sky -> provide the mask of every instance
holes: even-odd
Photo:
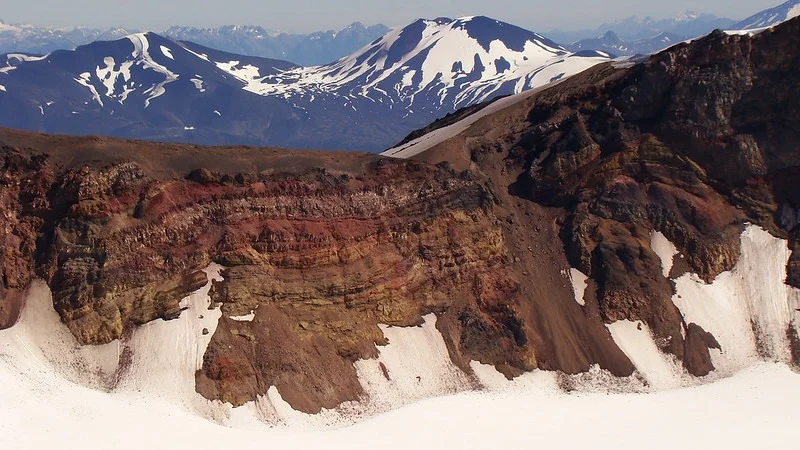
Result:
[[[161,31],[173,25],[196,26],[215,26],[227,24],[256,25],[279,31],[302,32],[342,28],[356,20],[368,24],[383,23],[390,26],[401,26],[421,17],[454,17],[466,15],[484,15],[538,31],[558,29],[571,30],[596,27],[603,23],[635,15],[659,18],[670,17],[689,10],[737,19],[742,19],[760,10],[780,4],[783,0],[607,0],[601,3],[595,0],[324,0],[32,0],[0,0],[0,18],[7,23],[28,23],[40,26],[72,27],[77,25],[101,28],[116,26],[146,30]]]

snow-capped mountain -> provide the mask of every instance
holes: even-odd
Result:
[[[595,38],[582,40],[568,46],[568,48],[574,51],[596,50],[605,52],[619,56],[641,55],[654,53],[687,39],[687,37],[665,32],[659,34],[647,39],[641,39],[633,41],[624,41],[617,36],[614,32],[608,31],[603,35]]]
[[[454,19],[419,20],[408,26],[390,33],[354,54],[328,65],[290,70],[271,76],[252,71],[237,71],[236,75],[246,83],[246,90],[264,95],[302,97],[331,95],[337,97],[395,105],[424,110],[466,106],[500,95],[518,92],[559,79],[566,74],[575,73],[609,56],[604,54],[592,53],[576,55],[559,45],[535,33],[485,17]]]
[[[664,33],[671,35],[694,37],[707,34],[716,29],[726,29],[736,22],[727,18],[723,18],[710,14],[704,14],[688,11],[669,18],[661,19],[633,16],[620,20],[603,24],[595,29],[571,31],[555,31],[547,33],[550,37],[560,42],[575,42],[586,39],[592,39],[598,36],[602,36],[610,30],[624,41],[630,42],[651,39],[655,36]]]
[[[131,33],[131,31],[121,28],[110,28],[105,30],[81,27],[59,29],[61,28],[38,27],[31,25],[16,25],[6,24],[0,21],[0,53],[8,53],[13,52],[20,53],[43,54],[60,49],[71,49],[94,41],[119,39]]]
[[[790,0],[782,4],[773,8],[767,9],[747,18],[742,21],[731,26],[730,29],[737,30],[744,30],[768,27],[776,25],[784,21],[789,20],[800,15],[800,0]]]
[[[308,34],[290,34],[271,31],[258,26],[236,26],[232,25],[212,28],[171,27],[162,34],[172,39],[194,42],[204,46],[238,54],[287,60],[302,65],[324,64],[345,56],[388,33],[391,29],[381,24],[369,26],[356,22],[341,30],[332,30],[316,32]]]
[[[267,30],[259,26],[230,25],[211,28],[202,28],[174,26],[160,34],[175,40],[190,41],[204,46],[238,54],[286,60],[303,65],[325,64],[347,55],[389,32],[389,28],[384,25],[365,26],[357,22],[341,30],[332,30],[303,34],[291,34]],[[43,54],[58,50],[68,50],[97,41],[107,41],[121,39],[135,31],[122,28],[110,28],[106,30],[81,27],[63,29],[25,25],[11,25],[0,22],[0,53],[20,53]]]
[[[482,16],[457,19],[420,20],[391,32],[353,54],[325,66],[301,67],[284,61],[236,55],[185,42],[179,42],[152,33],[135,34],[114,42],[96,42],[72,51],[57,51],[43,58],[17,57],[0,70],[0,126],[73,134],[94,134],[215,144],[243,144],[367,150],[376,151],[395,143],[408,133],[455,109],[550,83],[609,59],[607,54],[595,52],[574,53],[533,32]]]

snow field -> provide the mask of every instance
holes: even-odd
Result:
[[[742,259],[735,269],[706,286],[689,274],[679,278],[675,301],[685,316],[716,335],[724,350],[713,357],[720,374],[730,378],[708,377],[712,384],[700,385],[684,373],[679,364],[658,349],[646,324],[621,321],[608,326],[613,339],[636,366],[639,376],[621,380],[595,367],[587,373],[571,376],[535,370],[510,382],[492,367],[473,362],[469,374],[453,366],[433,315],[426,316],[422,326],[407,328],[380,326],[390,344],[379,348],[379,359],[358,361],[355,366],[367,397],[312,416],[291,409],[274,386],[263,397],[240,408],[203,398],[194,391],[194,376],[223,312],[208,309],[210,284],[184,299],[181,306],[187,308],[178,320],[156,321],[137,329],[128,339],[97,347],[80,347],[57,316],[47,286],[39,280],[31,286],[19,323],[8,330],[0,331],[0,400],[13,408],[0,408],[0,448],[130,448],[175,446],[201,449],[235,445],[242,449],[276,445],[294,448],[313,446],[360,448],[406,448],[410,446],[474,448],[530,445],[532,434],[538,444],[571,448],[640,448],[645,438],[649,448],[675,448],[676,439],[648,439],[666,429],[680,430],[680,440],[717,448],[795,448],[794,425],[800,416],[795,406],[800,399],[800,377],[779,362],[788,361],[787,328],[797,325],[798,292],[783,285],[788,248],[784,242],[751,225],[742,235]],[[673,245],[653,233],[654,247],[666,270],[675,254]],[[767,351],[767,363],[758,357],[755,335]],[[208,267],[209,280],[220,279],[221,266]],[[577,295],[582,280],[573,273],[571,278]]]

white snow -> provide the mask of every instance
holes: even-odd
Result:
[[[21,63],[27,62],[31,62],[40,61],[46,59],[48,55],[42,56],[35,56],[17,53],[10,53],[6,55],[8,60],[14,59]]]
[[[757,28],[752,28],[740,30],[725,30],[724,32],[729,35],[748,36],[753,36],[771,28],[772,27],[761,27]],[[691,40],[683,42],[691,42]]]
[[[229,316],[230,319],[235,321],[244,322],[252,322],[255,318],[255,310],[251,310],[249,314],[241,316]]]
[[[651,234],[651,248],[659,257],[662,263],[663,275],[668,278],[673,266],[675,256],[679,253],[676,247],[660,232],[653,231]]]
[[[189,53],[207,62],[211,62],[206,54],[197,53],[184,46],[180,47],[182,48]]]
[[[194,85],[196,89],[200,92],[205,92],[205,89],[203,83],[204,83],[202,79],[198,78],[193,78],[189,80],[194,84]]]
[[[147,89],[144,93],[149,95],[145,102],[145,107],[149,107],[152,100],[162,95],[166,92],[165,86],[170,83],[178,79],[179,75],[172,72],[167,68],[154,60],[149,53],[149,41],[145,33],[137,33],[127,37],[134,45],[133,57],[136,59],[136,64],[164,75],[165,80]]]
[[[162,45],[160,47],[161,52],[168,58],[174,60],[174,58],[169,48],[166,47]]]
[[[98,79],[100,79],[106,88],[106,97],[119,99],[120,103],[124,103],[130,93],[135,90],[128,85],[131,79],[131,68],[135,62],[131,61],[124,61],[120,63],[120,67],[117,71],[115,61],[113,57],[104,57],[104,67],[97,66],[95,72]],[[116,85],[121,82],[123,84],[122,92],[116,94]]]
[[[212,265],[206,271],[210,283],[185,299],[180,305],[186,309],[177,320],[170,321],[156,320],[136,329],[123,341],[116,341],[103,346],[80,346],[60,320],[53,308],[49,289],[42,281],[35,281],[30,287],[20,319],[15,326],[0,333],[0,379],[4,376],[36,379],[31,394],[45,399],[64,385],[77,395],[93,397],[106,396],[108,402],[170,403],[170,408],[181,407],[185,412],[210,417],[211,404],[194,392],[194,378],[196,370],[201,369],[203,356],[221,315],[220,309],[208,310],[211,280],[219,280],[220,266]],[[79,397],[72,409],[84,404]],[[204,327],[211,332],[206,335],[201,334]],[[94,391],[87,388],[101,389],[108,392]]]
[[[390,345],[379,348],[379,359],[356,362],[356,369],[368,395],[364,402],[372,413],[421,400],[342,429],[313,430],[326,423],[347,424],[341,418],[359,411],[354,403],[313,417],[292,410],[273,386],[264,398],[240,408],[205,400],[194,391],[194,377],[222,313],[218,308],[210,311],[209,284],[180,302],[186,309],[178,319],[167,322],[159,320],[136,329],[127,339],[99,347],[80,347],[55,313],[48,287],[39,280],[32,285],[18,324],[0,334],[0,448],[132,449],[149,448],[222,448],[255,449],[270,446],[292,448],[456,448],[529,448],[532,440],[541,447],[612,449],[674,449],[677,442],[689,442],[698,447],[736,449],[796,447],[796,425],[800,417],[800,377],[782,364],[757,363],[732,377],[712,384],[644,394],[606,392],[610,376],[596,369],[587,374],[571,377],[537,370],[510,382],[493,368],[472,362],[473,375],[462,372],[452,364],[433,315],[427,316],[422,327],[403,328],[380,326]],[[671,362],[660,353],[647,328],[631,321],[609,325],[613,337],[653,388],[670,388],[678,377],[670,378]],[[753,231],[742,239],[759,245],[772,242]],[[575,394],[566,394],[558,387],[567,380],[579,389]],[[219,280],[220,266],[211,265],[206,272],[209,278]],[[665,430],[680,430],[679,435],[662,439]],[[453,392],[457,395],[420,400],[425,397]],[[285,425],[270,429],[261,420]],[[386,379],[379,363],[383,363],[392,382]],[[484,392],[459,392],[483,386]],[[764,249],[773,253],[778,245]]]
[[[221,70],[231,75],[245,84],[243,89],[247,91],[262,95],[266,95],[259,87],[263,78],[260,74],[260,70],[258,67],[248,64],[244,65],[240,65],[240,61],[234,60],[235,61],[221,62],[216,62],[215,65]]]
[[[409,328],[390,327],[381,325],[381,330],[389,342],[389,346],[379,347],[380,355],[377,360],[362,360],[354,363],[365,391],[367,392],[371,409],[382,411],[424,398],[462,391],[475,386],[475,381],[452,363],[442,336],[436,328],[436,316],[432,314],[424,317],[425,322],[421,327]],[[384,375],[381,364],[386,368],[390,380]]]
[[[775,361],[788,361],[790,357],[790,345],[787,335],[789,328],[798,324],[797,311],[800,307],[800,291],[785,285],[786,265],[790,254],[787,242],[776,238],[758,227],[749,225],[741,236],[741,255],[739,261],[732,271],[721,274],[710,284],[706,284],[695,275],[687,274],[676,280],[677,293],[672,299],[683,315],[687,323],[695,323],[714,335],[722,348],[721,352],[712,350],[712,362],[722,375],[729,375],[750,365],[762,358]]]
[[[266,96],[270,95],[289,97],[293,95],[305,96],[309,93],[322,93],[346,97],[359,97],[375,101],[398,100],[410,106],[417,95],[434,92],[443,103],[449,98],[456,107],[474,103],[492,98],[503,85],[512,84],[517,92],[548,83],[556,77],[572,74],[609,59],[574,57],[561,47],[550,47],[539,40],[526,42],[522,51],[508,49],[500,39],[492,41],[487,50],[467,32],[463,25],[472,19],[465,18],[442,24],[425,20],[421,38],[413,49],[409,49],[396,60],[389,60],[389,55],[396,52],[395,45],[403,33],[403,29],[395,29],[379,40],[344,58],[329,65],[291,69],[271,74],[262,74],[260,69],[252,65],[240,65],[240,61],[216,61],[217,67],[244,82],[244,90]],[[475,67],[476,56],[485,68],[474,80],[466,81]],[[502,58],[511,68],[498,74],[494,63]],[[462,84],[454,98],[448,97],[457,84]],[[386,89],[393,91],[394,97],[387,96]],[[462,69],[454,71],[454,65],[458,65]],[[418,83],[414,83],[414,77],[419,77]],[[389,86],[387,80],[396,80]]]
[[[211,280],[222,280],[220,273],[223,267],[213,264],[205,270],[209,280],[208,284],[182,301],[180,306],[185,309],[178,320],[170,321],[158,320],[137,328],[129,339],[124,345],[130,349],[131,361],[114,390],[115,393],[135,393],[146,397],[159,398],[182,406],[187,411],[194,411],[204,416],[208,415],[208,402],[197,394],[194,389],[195,372],[202,367],[203,357],[217,326],[221,313],[218,308],[209,311],[210,299],[208,295],[211,285]],[[209,334],[203,335],[203,329],[209,330]]]
[[[574,268],[570,268],[569,275],[570,280],[573,288],[575,301],[580,305],[585,306],[585,302],[584,297],[587,286],[588,277],[579,270]]]
[[[94,100],[102,107],[104,106],[103,102],[99,94],[94,86],[90,83],[91,75],[88,71],[80,74],[78,78],[74,78],[74,80],[85,87],[90,91],[92,95]]]
[[[614,341],[632,362],[638,371],[645,379],[650,387],[657,390],[672,389],[682,385],[685,377],[681,364],[672,357],[667,355],[659,349],[648,326],[640,321],[618,321],[607,326]]]
[[[507,387],[486,392],[466,393],[422,401],[346,428],[320,431],[300,431],[284,428],[228,429],[200,418],[171,403],[141,395],[120,396],[87,389],[58,379],[20,360],[1,357],[0,362],[0,389],[3,393],[4,408],[0,408],[0,446],[5,449],[61,448],[71,450],[164,448],[219,449],[306,448],[389,449],[434,448],[484,449],[489,448],[530,448],[532,441],[543,448],[638,450],[673,450],[687,441],[695,448],[751,449],[755,448],[792,449],[796,447],[796,425],[800,417],[800,377],[785,366],[761,364],[714,384],[650,394],[561,393],[550,374],[535,373],[526,384],[507,383]],[[20,377],[18,369],[30,370]]]
[[[795,5],[788,11],[786,18],[786,20],[790,20],[796,17],[800,16],[800,3],[799,3]]]

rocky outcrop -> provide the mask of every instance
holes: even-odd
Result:
[[[559,232],[571,265],[590,276],[598,311],[603,321],[645,320],[662,349],[682,359],[689,373],[705,376],[713,367],[707,353],[716,341],[696,325],[685,322],[671,300],[675,289],[661,272],[661,261],[649,244],[652,230],[660,231],[679,248],[685,267],[708,281],[734,266],[739,256],[739,239],[744,223],[756,223],[774,235],[788,240],[796,251],[800,234],[794,217],[800,191],[796,187],[800,166],[799,79],[797,69],[800,65],[800,21],[795,20],[752,37],[716,32],[693,43],[677,45],[632,67],[598,66],[482,119],[466,131],[415,157],[428,162],[452,161],[492,179],[500,192],[507,188],[509,201],[529,201],[564,211]],[[800,288],[797,250],[789,262],[787,283]]]
[[[201,168],[207,155],[192,159],[192,148],[90,138],[55,138],[5,131],[3,152],[5,250],[2,305],[9,311],[18,307],[19,294],[35,275],[46,279],[52,291],[55,310],[82,344],[103,344],[122,337],[135,327],[157,319],[171,320],[182,314],[180,299],[207,282],[202,269],[214,262],[225,265],[224,281],[213,286],[212,295],[224,313],[197,377],[197,389],[206,396],[240,405],[276,386],[295,408],[312,413],[357,398],[362,394],[353,361],[377,356],[376,346],[388,343],[377,324],[408,326],[422,324],[422,316],[435,312],[453,360],[467,372],[471,359],[524,371],[534,369],[539,361],[525,323],[530,320],[520,275],[495,212],[498,201],[490,185],[470,174],[411,161],[398,161],[365,154],[297,152],[288,163],[274,152],[249,149],[207,149],[212,159],[249,152],[252,156],[230,165],[250,168],[249,172],[217,171]],[[174,150],[186,157],[169,160]],[[49,143],[40,152],[38,139]]]

